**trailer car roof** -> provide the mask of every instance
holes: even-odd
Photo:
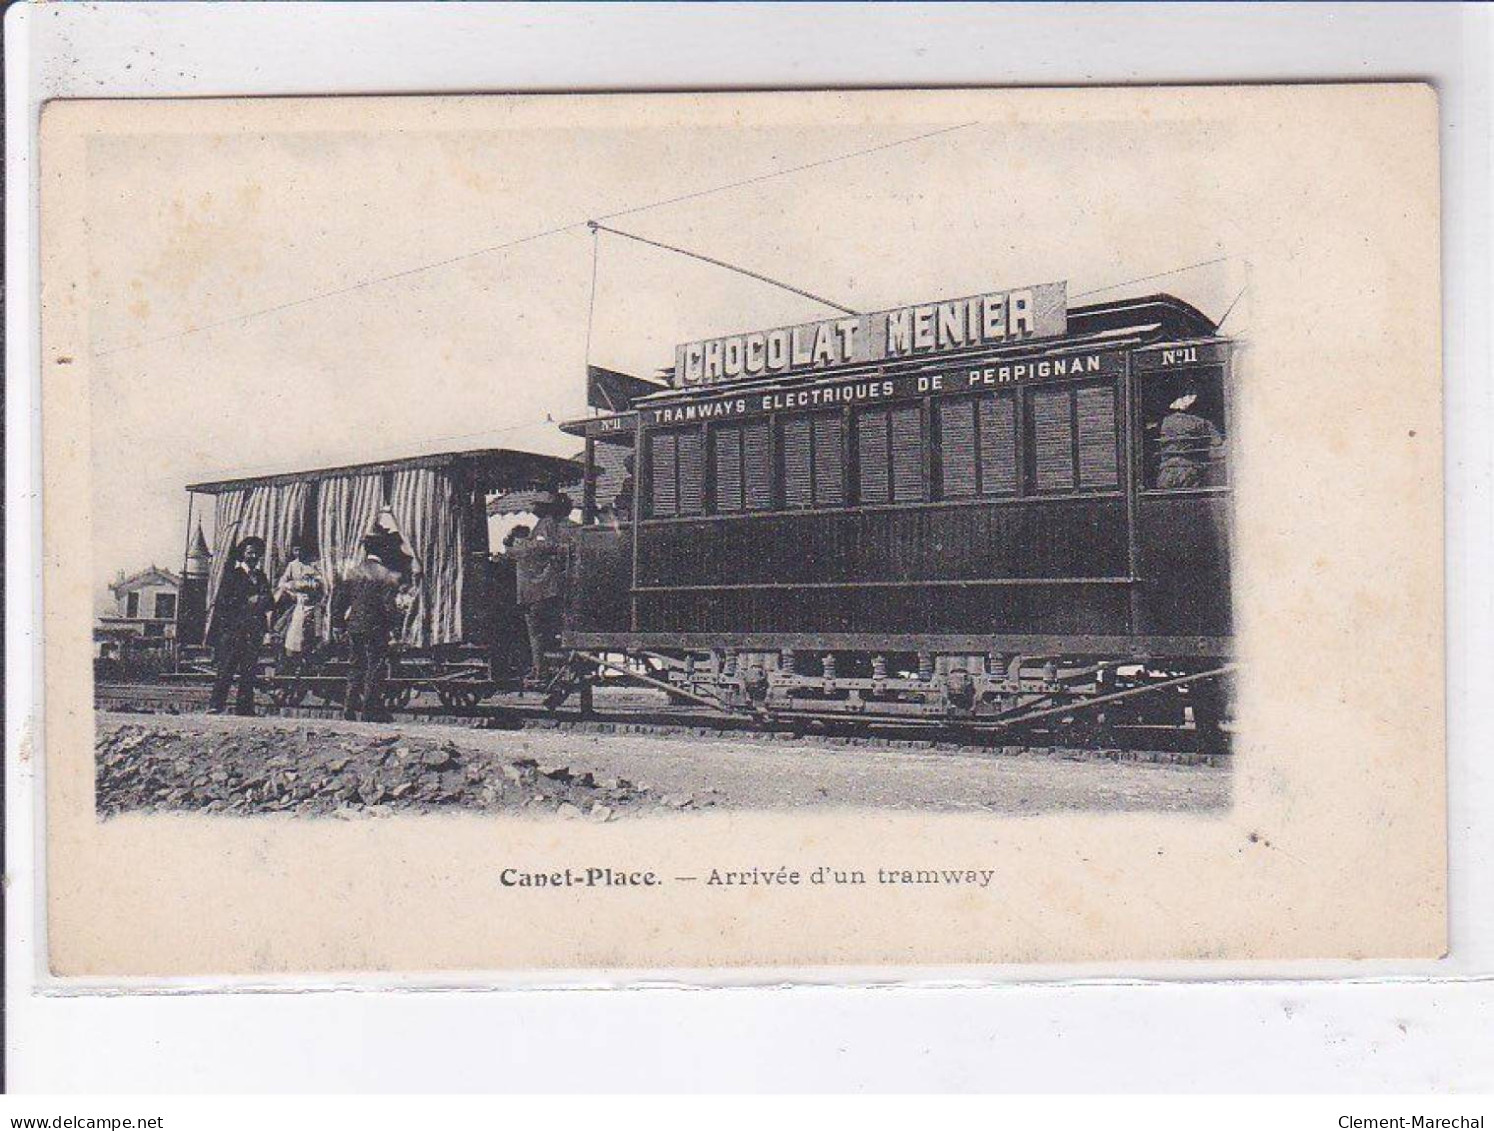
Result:
[[[192,493],[215,494],[244,487],[279,485],[301,481],[312,481],[353,474],[374,474],[417,468],[444,468],[464,463],[473,469],[481,486],[490,491],[527,487],[560,486],[579,482],[583,474],[581,466],[568,458],[510,449],[476,449],[455,452],[435,453],[396,459],[194,483],[185,488]]]

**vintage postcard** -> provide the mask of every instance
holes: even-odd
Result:
[[[68,102],[47,105],[42,135],[46,897],[49,968],[59,977],[629,970],[1437,957],[1446,950],[1438,104],[1422,84],[1254,87]]]

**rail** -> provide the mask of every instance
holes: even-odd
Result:
[[[1073,703],[982,721],[983,725],[992,729],[1008,727],[1062,714],[1070,714],[1126,699],[1139,697],[1160,691],[1220,677],[1236,668],[1237,664],[1228,664],[1215,669],[1200,673],[1195,673],[1100,696]]]
[[[1095,577],[1091,578],[1009,578],[872,580],[821,582],[756,582],[634,586],[631,593],[647,593],[693,591],[784,590],[866,588],[956,587],[992,587],[1090,585],[1126,586],[1140,584],[1142,579],[1134,577]]]
[[[719,701],[702,696],[651,676],[645,675],[618,663],[606,660],[599,656],[583,652],[576,652],[577,656],[599,667],[613,671],[650,686],[663,690],[671,695],[680,697],[732,717],[751,717],[751,713],[728,707]]]

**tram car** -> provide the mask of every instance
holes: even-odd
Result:
[[[545,702],[554,709],[575,694],[584,713],[600,681],[648,684],[678,701],[749,720],[818,725],[938,724],[990,735],[1052,734],[1087,743],[1116,725],[1189,731],[1204,753],[1224,752],[1233,646],[1230,575],[1231,495],[1228,454],[1235,344],[1194,306],[1168,295],[1069,308],[1060,283],[683,344],[663,386],[609,372],[613,410],[560,426],[585,442],[580,461],[507,450],[469,451],[189,486],[188,530],[198,497],[213,499],[215,543],[189,542],[178,628],[183,671],[210,677],[212,604],[233,544],[251,534],[265,538],[272,585],[299,545],[326,583],[325,610],[371,529],[399,534],[408,607],[385,696],[394,708],[429,690],[448,706],[470,707],[500,691],[520,691],[531,659],[511,589],[489,547],[487,518],[496,497],[581,483],[580,524],[572,526],[565,625]],[[344,647],[323,617],[310,652],[291,661],[282,649],[266,649],[262,685],[277,703],[340,702],[348,675]]]
[[[625,410],[562,425],[585,442],[586,487],[565,645],[582,680],[624,669],[681,697],[728,712],[813,721],[941,721],[997,733],[1059,727],[1086,733],[1118,724],[1188,729],[1207,753],[1223,749],[1233,646],[1230,575],[1231,490],[1228,459],[1233,345],[1199,309],[1169,295],[1067,308],[1062,283],[679,346],[669,386],[643,392]],[[598,453],[616,444],[635,456],[623,499],[596,498]]]
[[[517,686],[528,662],[510,578],[504,576],[489,547],[488,502],[527,489],[550,489],[579,481],[581,469],[573,460],[507,449],[486,449],[189,485],[187,527],[191,534],[177,619],[180,674],[204,678],[215,672],[210,641],[215,597],[235,543],[252,535],[266,540],[265,570],[279,597],[271,646],[261,650],[259,685],[277,705],[296,705],[310,695],[329,703],[342,702],[348,675],[346,646],[326,612],[336,606],[336,588],[361,559],[363,536],[378,529],[399,540],[403,619],[385,687],[386,706],[405,706],[420,691],[432,692],[447,706],[470,707],[504,687]],[[281,584],[296,547],[312,570],[319,593],[304,647],[293,655],[284,648],[290,598]],[[198,512],[199,500],[212,500],[214,545],[207,546]]]

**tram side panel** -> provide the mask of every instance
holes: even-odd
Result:
[[[585,633],[627,633],[630,621],[630,606],[632,533],[629,527],[615,528],[597,526],[578,528],[575,532],[574,576],[568,621],[573,631]]]
[[[1143,636],[1193,636],[1218,638],[1221,653],[1232,633],[1230,535],[1231,498],[1227,490],[1192,493],[1141,495],[1137,509],[1139,573],[1142,579],[1138,615],[1138,633]]]
[[[1227,656],[1233,631],[1231,557],[1233,503],[1228,454],[1232,429],[1226,343],[1210,342],[1163,344],[1137,354],[1138,442],[1136,532],[1138,591],[1136,632],[1142,637],[1197,637],[1194,652],[1203,655]],[[1161,471],[1165,456],[1162,432],[1168,415],[1179,409],[1204,421],[1212,432],[1170,442],[1197,465],[1197,482],[1174,486],[1163,482]]]
[[[1123,634],[1128,625],[1126,513],[1122,495],[1054,500],[1039,498],[952,506],[926,505],[644,523],[639,534],[639,630],[644,632],[934,634]]]

